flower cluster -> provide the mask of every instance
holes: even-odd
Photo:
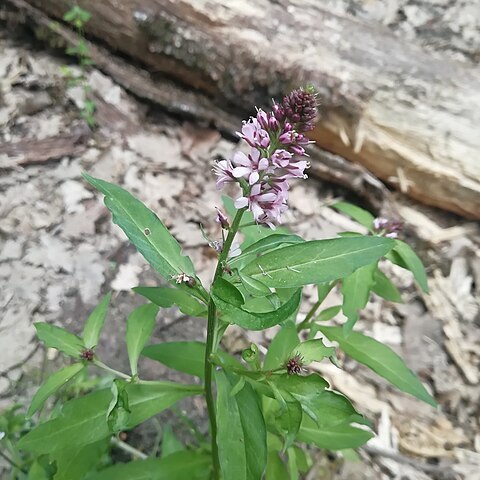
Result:
[[[269,225],[273,229],[281,220],[281,214],[287,210],[289,178],[307,178],[304,172],[309,162],[300,158],[306,156],[305,146],[311,142],[303,133],[313,129],[317,113],[317,101],[315,91],[311,86],[304,89],[298,89],[285,96],[281,104],[274,103],[271,113],[259,109],[257,115],[244,122],[241,131],[236,134],[250,146],[248,154],[236,151],[231,160],[222,160],[216,163],[214,171],[217,176],[216,188],[221,189],[226,183],[237,182],[242,187],[243,195],[236,200],[235,205],[238,209],[247,207],[251,211],[256,222]]]
[[[390,238],[397,238],[399,234],[403,228],[403,222],[395,220],[391,220],[380,217],[376,217],[373,222],[373,228],[375,232],[379,235],[384,236]]]

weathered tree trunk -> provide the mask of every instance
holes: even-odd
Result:
[[[86,34],[103,42],[140,63],[153,75],[167,76],[189,88],[194,88],[225,112],[247,113],[253,104],[266,105],[271,97],[278,97],[292,86],[307,82],[313,82],[320,91],[322,103],[322,119],[312,137],[324,148],[365,166],[381,179],[398,186],[407,194],[423,202],[472,218],[480,219],[480,71],[473,67],[447,59],[435,58],[417,46],[403,42],[385,30],[325,11],[317,0],[278,1],[266,0],[106,0],[98,1],[78,0],[78,4],[92,13],[92,18],[86,27]],[[54,17],[60,18],[72,3],[68,0],[26,0]]]

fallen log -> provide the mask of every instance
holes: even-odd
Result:
[[[480,123],[480,72],[472,66],[433,56],[416,45],[405,43],[378,26],[364,24],[352,18],[335,15],[313,0],[285,3],[265,0],[216,1],[198,0],[106,0],[99,2],[79,0],[78,4],[92,13],[92,19],[86,26],[86,34],[125,54],[151,73],[172,79],[186,89],[193,88],[211,101],[216,108],[226,113],[245,114],[252,104],[265,105],[272,96],[277,97],[294,85],[310,81],[317,85],[321,94],[323,117],[312,136],[321,147],[365,166],[380,178],[398,187],[408,195],[421,201],[475,219],[480,218],[480,137],[478,127]],[[69,0],[26,0],[53,17],[60,18],[70,6]]]

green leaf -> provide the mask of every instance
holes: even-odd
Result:
[[[335,347],[326,347],[321,339],[313,339],[300,343],[294,347],[289,356],[290,359],[296,355],[300,355],[302,358],[302,363],[308,364],[314,361],[320,361],[325,358],[335,357],[335,353],[336,351]]]
[[[315,322],[324,322],[330,320],[334,317],[340,312],[342,308],[341,305],[337,305],[325,309],[320,312],[315,318]]]
[[[276,325],[285,320],[296,311],[301,299],[301,290],[299,290],[285,303],[275,310],[268,312],[259,313],[248,311],[230,302],[233,297],[227,293],[231,289],[227,284],[234,288],[236,288],[225,280],[219,277],[213,286],[212,293],[212,297],[216,305],[221,312],[229,317],[228,319],[243,328],[253,330],[262,330]]]
[[[170,424],[168,424],[164,427],[163,431],[161,447],[161,458],[164,458],[170,455],[179,451],[183,451],[186,449],[182,443],[175,435]]]
[[[283,451],[287,450],[294,442],[299,431],[302,420],[303,413],[301,404],[295,400],[286,402],[286,408],[284,409],[280,406],[279,410],[276,415],[276,426],[282,433],[284,437],[284,442]]]
[[[281,375],[272,377],[272,380],[281,392],[286,392],[299,402],[306,413],[316,421],[318,420],[318,416],[317,401],[320,395],[324,393],[329,385],[323,378],[316,374],[311,374],[307,376],[303,376],[283,374]]]
[[[200,303],[193,297],[186,292],[177,288],[159,287],[145,287],[141,286],[131,289],[136,293],[146,298],[160,307],[167,308],[171,307],[175,305],[179,307],[180,311],[186,315],[197,317],[206,317],[206,307]]]
[[[82,340],[74,334],[62,328],[45,323],[35,323],[34,325],[36,329],[38,338],[49,348],[54,348],[70,356],[79,358],[85,347]]]
[[[334,204],[331,207],[349,216],[356,221],[370,230],[371,230],[373,225],[374,217],[371,213],[355,205],[345,202],[338,202]]]
[[[220,370],[216,373],[217,387],[217,420],[218,430],[217,441],[222,472],[225,479],[246,480],[261,480],[266,467],[267,457],[266,432],[265,424],[258,396],[250,385],[246,383],[243,389],[234,396],[230,395],[232,389],[238,381],[238,376]]]
[[[66,445],[78,447],[96,442],[111,435],[107,422],[106,414],[111,400],[111,389],[103,389],[72,400],[65,404],[60,415],[53,419],[39,425],[21,438],[17,448],[39,454],[44,453],[49,453],[64,449]],[[182,398],[201,393],[200,387],[175,384],[170,382],[158,382],[150,384],[129,384],[126,388],[129,400],[130,414],[126,428],[130,429],[169,407]]]
[[[241,292],[231,283],[219,276],[212,288],[212,294],[214,294],[224,302],[230,305],[240,308],[246,302]]]
[[[168,367],[204,379],[204,367],[205,347],[204,343],[192,341],[192,342],[185,341],[183,342],[169,342],[148,346],[143,349],[142,355],[160,362]]]
[[[336,282],[331,282],[325,283],[321,283],[317,285],[318,304],[321,305],[335,285],[336,285]]]
[[[103,439],[99,441],[79,448],[67,448],[54,453],[51,457],[56,463],[58,469],[52,480],[84,480],[85,476],[96,466],[102,456],[106,451],[109,443],[108,439]]]
[[[340,238],[305,242],[277,249],[251,262],[242,270],[243,274],[261,281],[270,287],[297,287],[313,283],[323,283],[342,278],[352,273],[355,269],[374,262],[391,250],[394,245],[393,240],[379,237],[358,237],[354,238]]]
[[[158,311],[158,307],[152,304],[148,304],[139,307],[130,314],[127,320],[126,341],[132,376],[137,375],[137,367],[138,359],[146,343],[151,336],[155,325],[156,317]]]
[[[342,284],[343,303],[342,308],[344,314],[348,320],[344,325],[345,333],[350,332],[358,319],[359,311],[364,308],[368,302],[371,288],[374,282],[373,274],[377,268],[377,263],[364,266],[356,270],[351,274],[343,279]]]
[[[425,271],[424,267],[420,259],[417,255],[408,244],[399,240],[395,240],[395,245],[393,251],[394,252],[399,255],[405,266],[409,270],[413,273],[414,277],[424,292],[428,294],[428,280]]]
[[[271,291],[265,284],[246,275],[239,273],[239,277],[245,290],[251,295],[257,297],[263,297],[271,295]]]
[[[88,480],[197,480],[209,480],[211,472],[211,458],[206,453],[202,453],[189,451],[180,451],[172,454],[165,458],[151,458],[144,460],[133,461],[125,464],[117,464],[102,471],[88,478]]]
[[[308,404],[304,405],[306,411],[311,417],[321,428],[328,427],[344,423],[350,423],[355,420],[358,423],[364,423],[365,421],[361,415],[357,412],[349,400],[344,396],[338,393],[329,390],[325,390],[320,392],[316,395],[309,398]]]
[[[55,393],[65,384],[86,367],[83,363],[76,363],[66,367],[56,372],[49,377],[39,389],[34,396],[28,411],[27,416],[31,417],[34,413],[40,409],[48,398]]]
[[[399,290],[390,280],[384,273],[377,268],[374,275],[374,283],[372,287],[372,291],[381,297],[392,302],[403,303],[403,301]]]
[[[85,345],[87,349],[93,348],[97,345],[100,333],[103,327],[111,297],[111,293],[108,293],[97,306],[92,312],[86,322],[83,333],[83,337]]]
[[[283,462],[276,451],[269,451],[268,454],[266,474],[266,480],[291,480],[288,472]]]
[[[330,427],[320,428],[308,417],[305,417],[298,435],[298,439],[303,442],[315,445],[320,448],[330,450],[342,450],[348,448],[357,448],[365,444],[374,435],[369,431],[354,427],[347,424],[342,424]]]
[[[118,433],[126,428],[131,411],[129,405],[129,400],[126,388],[128,384],[123,380],[115,379],[112,384],[111,389],[112,397],[106,413],[107,423],[111,431],[117,434]]]
[[[83,173],[85,180],[105,195],[105,204],[112,213],[114,222],[121,228],[130,240],[155,270],[167,280],[172,282],[172,276],[182,273],[195,277],[194,267],[189,257],[181,255],[181,247],[158,217],[141,202],[125,190],[117,186]]]
[[[304,242],[304,240],[299,236],[291,234],[280,234],[272,234],[259,240],[242,250],[242,254],[240,256],[236,257],[229,262],[233,267],[245,259],[245,257],[250,255],[264,253],[285,244],[292,244]]]
[[[416,375],[408,368],[400,357],[388,347],[372,338],[357,332],[351,332],[347,337],[340,327],[321,327],[320,330],[329,340],[338,342],[342,350],[348,355],[359,362],[367,366],[401,390],[414,396],[433,406],[436,406],[436,402],[426,390]]]
[[[291,352],[296,345],[298,345],[298,336],[294,322],[288,322],[281,328],[272,341],[270,345],[264,361],[264,370],[272,370],[283,366],[288,359]]]

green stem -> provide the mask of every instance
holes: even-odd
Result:
[[[113,445],[118,448],[129,454],[133,457],[141,460],[145,460],[149,456],[128,444],[119,439],[115,437],[114,436],[111,440],[112,445]]]
[[[304,329],[308,327],[310,319],[312,318],[320,306],[322,302],[321,301],[317,301],[312,307],[308,313],[303,321],[297,325],[297,332],[299,332]]]
[[[1,457],[5,460],[14,468],[25,474],[27,474],[27,471],[24,469],[18,464],[8,456],[2,451],[0,449],[0,457]]]
[[[123,373],[123,372],[118,371],[108,366],[99,360],[94,359],[92,363],[98,367],[120,378],[127,380],[131,380],[131,376]]]
[[[210,356],[214,351],[214,344],[216,329],[216,306],[211,297],[208,304],[208,320],[205,359],[205,393],[211,433],[211,443],[213,466],[213,480],[220,480],[220,467],[217,442],[217,427],[215,409],[215,403],[213,395],[212,382],[212,371],[213,367],[210,360]],[[223,246],[222,251],[219,256],[212,284],[213,285],[218,277],[222,275],[223,264],[227,260],[229,251],[240,224],[245,209],[241,209],[237,211]]]

